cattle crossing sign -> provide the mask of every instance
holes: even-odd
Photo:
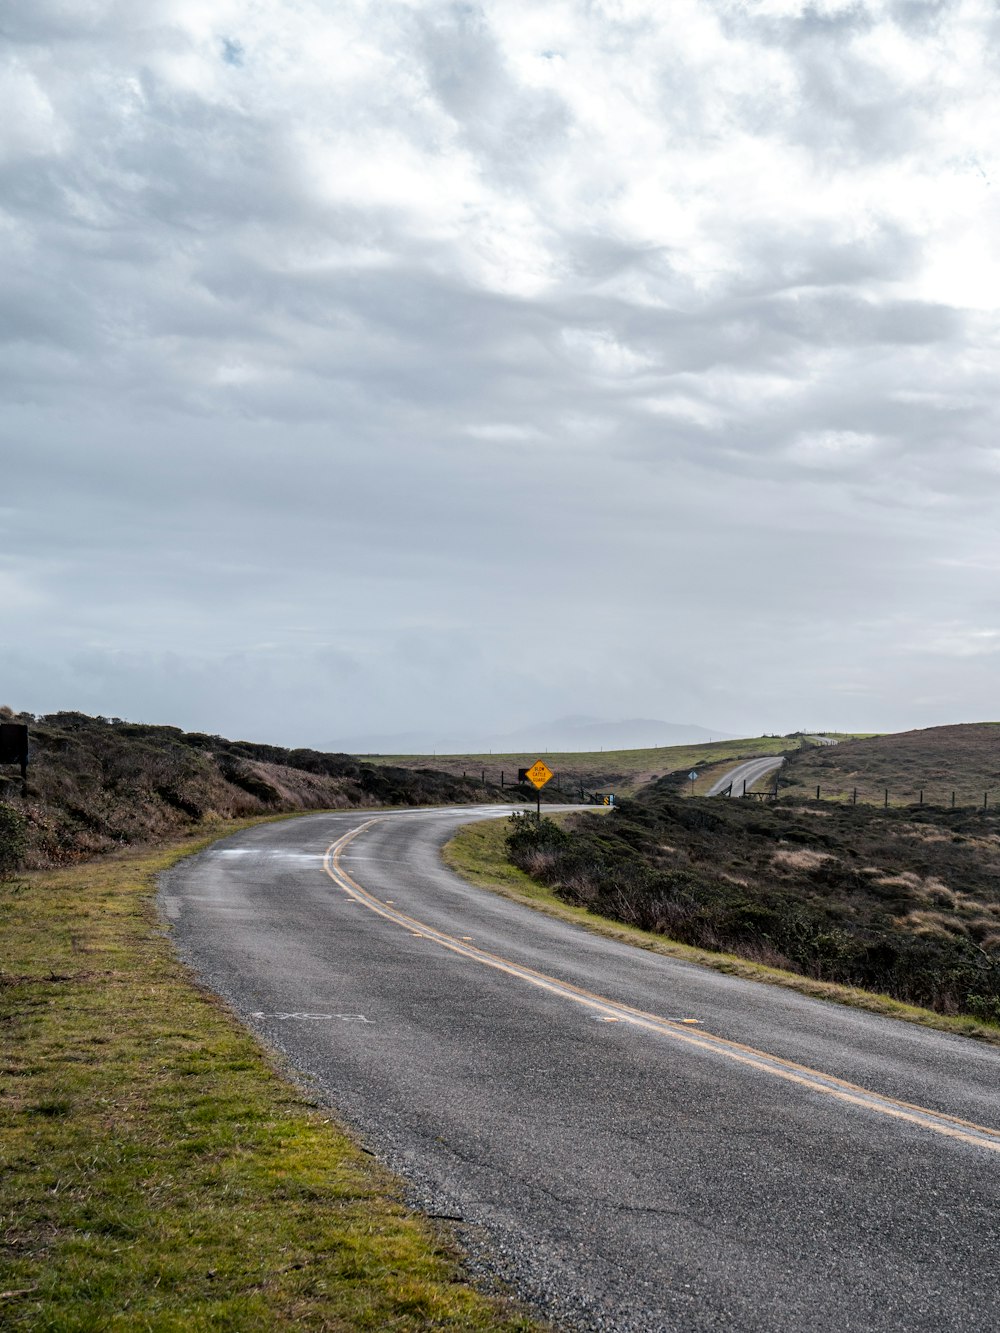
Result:
[[[527,779],[539,790],[553,777],[553,773],[542,760],[537,760],[526,772]]]

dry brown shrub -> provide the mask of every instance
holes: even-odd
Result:
[[[897,918],[897,923],[917,935],[923,937],[947,938],[968,937],[969,931],[963,920],[957,916],[924,910],[908,912],[904,917]]]
[[[805,848],[778,849],[771,858],[771,864],[801,870],[811,870],[834,858],[829,854]]]
[[[891,887],[906,888],[913,892],[919,891],[923,885],[924,881],[922,877],[913,872],[905,871],[889,876],[879,871],[875,883],[882,887]]]
[[[942,831],[933,827],[918,824],[904,823],[898,826],[900,834],[906,835],[916,841],[928,844],[947,844],[953,841],[954,835],[949,831]]]
[[[739,952],[739,956],[766,967],[770,967],[782,970],[796,970],[786,955],[777,950],[765,941],[753,940],[742,945]]]

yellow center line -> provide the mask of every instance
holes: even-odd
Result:
[[[324,870],[334,883],[355,901],[396,925],[479,964],[512,976],[547,992],[572,1001],[598,1014],[605,1021],[620,1021],[725,1058],[846,1103],[885,1115],[978,1147],[1000,1153],[1000,1131],[875,1092],[842,1079],[701,1029],[696,1033],[686,1026],[692,1019],[675,1020],[658,1016],[610,999],[475,946],[418,920],[364,890],[341,865],[341,855],[350,842],[382,819],[371,819],[349,831],[327,848],[323,861]]]

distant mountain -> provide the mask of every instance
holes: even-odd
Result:
[[[578,752],[643,748],[702,743],[712,740],[732,739],[731,734],[694,725],[639,718],[610,721],[579,715],[571,715],[502,733],[444,732],[412,732],[389,734],[364,734],[338,739],[335,745],[350,754],[401,754],[411,755],[545,752]]]
[[[543,748],[552,751],[581,752],[581,751],[631,749],[702,743],[713,740],[732,739],[729,734],[692,724],[683,724],[644,718],[608,721],[586,717],[570,716],[526,728],[500,738],[505,749]]]

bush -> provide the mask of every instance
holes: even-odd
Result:
[[[510,827],[507,838],[508,853],[516,861],[519,857],[540,851],[566,847],[571,843],[571,837],[550,818],[537,819],[533,813],[527,811],[513,813],[508,820]]]
[[[27,821],[18,811],[6,804],[0,804],[0,875],[7,875],[17,870],[23,861],[27,844]]]

